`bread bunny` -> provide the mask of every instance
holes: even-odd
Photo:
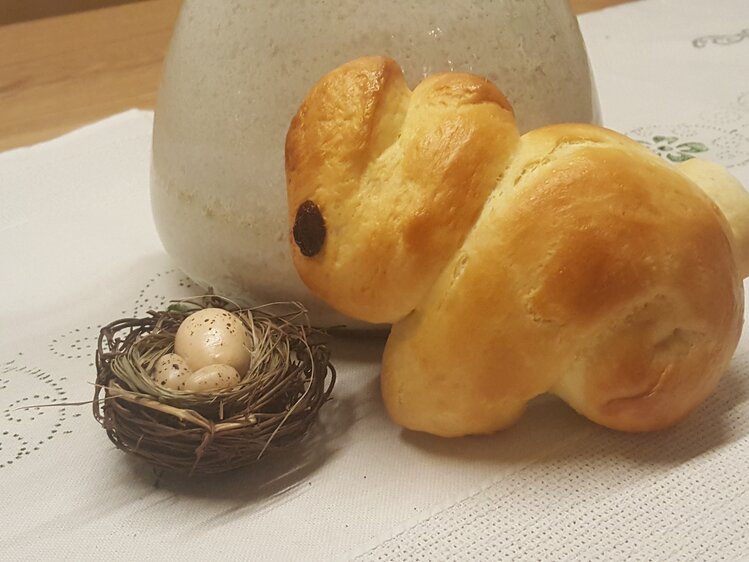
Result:
[[[492,83],[475,75],[452,73],[429,76],[411,92],[396,62],[379,56],[354,60],[330,72],[310,91],[291,124],[286,140],[286,167],[291,238],[296,269],[310,289],[340,311],[365,321],[393,323],[382,361],[382,395],[391,418],[408,428],[445,436],[490,433],[513,424],[533,397],[553,392],[594,422],[619,430],[646,431],[667,427],[683,418],[712,392],[736,348],[743,321],[743,279],[749,272],[749,194],[720,166],[695,160],[673,167],[623,135],[590,125],[562,124],[538,129],[519,137],[510,103]]]

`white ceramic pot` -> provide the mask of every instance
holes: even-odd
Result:
[[[597,100],[576,19],[564,0],[452,0],[446,3],[429,0],[328,1],[298,0],[184,0],[166,61],[155,117],[151,189],[154,220],[166,250],[192,280],[221,294],[249,304],[294,299],[307,304],[317,325],[348,322],[309,295],[293,269],[289,250],[284,171],[284,140],[288,124],[306,93],[323,74],[345,61],[364,55],[386,54],[400,63],[412,88],[429,73],[450,70],[476,72],[492,79],[512,101],[521,130],[558,121],[597,121]]]

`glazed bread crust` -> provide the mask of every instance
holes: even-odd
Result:
[[[519,139],[509,105],[498,89],[480,77],[448,73],[428,78],[410,93],[395,62],[376,56],[351,62],[330,73],[311,91],[291,125],[287,139],[287,171],[290,224],[298,227],[300,206],[314,204],[324,222],[325,238],[313,256],[302,253],[293,239],[296,269],[311,289],[341,311],[364,320],[394,323],[383,357],[382,394],[391,418],[407,428],[448,436],[495,432],[515,422],[531,398],[551,391],[593,421],[618,430],[645,431],[667,427],[687,415],[713,390],[737,346],[743,319],[743,278],[749,262],[749,196],[722,168],[698,161],[672,167],[629,138],[599,127],[568,124],[536,129]]]

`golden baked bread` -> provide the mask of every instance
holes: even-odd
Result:
[[[448,436],[494,432],[515,422],[533,396],[552,392],[593,421],[618,430],[644,431],[662,428],[679,421],[711,393],[735,351],[743,321],[743,277],[749,273],[749,194],[720,166],[695,160],[673,167],[625,136],[591,125],[559,124],[518,135],[509,103],[495,86],[482,77],[457,73],[430,76],[410,92],[397,63],[384,57],[353,60],[326,75],[309,93],[290,126],[286,144],[286,167],[292,244],[296,271],[314,292],[342,312],[367,321],[394,323],[383,357],[382,391],[387,410],[396,422],[408,428]]]

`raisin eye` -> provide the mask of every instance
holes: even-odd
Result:
[[[312,200],[307,200],[298,207],[293,228],[293,237],[302,254],[307,257],[312,257],[319,253],[323,246],[326,235],[325,221],[318,206]]]

